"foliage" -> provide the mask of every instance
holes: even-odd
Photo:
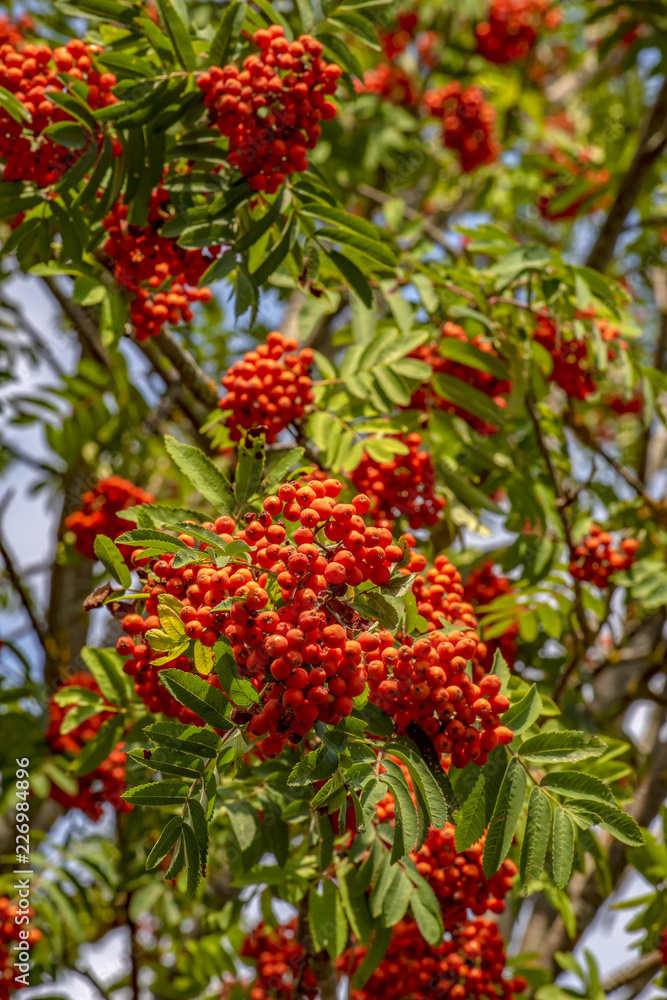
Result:
[[[661,474],[665,451],[664,106],[665,17],[658,4],[585,3],[557,8],[535,0],[393,3],[388,0],[230,0],[221,5],[193,0],[59,0],[28,19],[0,22],[0,206],[2,251],[3,465],[30,464],[59,519],[47,607],[33,590],[17,547],[1,525],[2,599],[22,626],[2,633],[0,844],[12,855],[14,822],[30,821],[32,985],[53,984],[75,969],[112,998],[146,983],[163,1000],[333,998],[339,980],[352,999],[605,997],[619,986],[666,985],[666,910],[665,797],[664,621],[667,536]],[[620,983],[577,947],[605,902],[630,909],[641,958]],[[14,292],[17,273],[51,297],[64,323],[46,337]],[[83,955],[122,927],[125,962],[115,981],[102,983]],[[617,890],[630,869],[651,887],[628,901]],[[0,879],[2,913],[11,912],[13,875]],[[39,432],[44,460],[19,444]],[[40,383],[25,387],[24,362],[40,368]],[[524,940],[508,958],[505,940],[513,927]],[[5,928],[0,963],[9,970],[11,933]],[[44,684],[30,642],[42,650]]]

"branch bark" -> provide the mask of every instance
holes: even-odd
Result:
[[[24,585],[21,576],[5,543],[0,532],[0,555],[5,565],[5,571],[11,585],[15,591],[45,652],[48,650],[48,630],[40,614],[35,608],[31,597]],[[5,501],[6,506],[9,496]]]
[[[562,921],[544,899],[538,900],[528,929],[521,946],[521,951],[537,951],[540,966],[551,969],[555,975],[559,971],[553,958],[558,951],[568,950],[580,939],[599,911],[604,901],[595,872],[591,869],[588,873],[575,875],[570,884],[569,891],[576,919],[576,934],[571,940]],[[662,742],[658,739],[648,755],[650,766],[628,811],[641,826],[648,826],[658,812],[661,805],[667,796],[667,742]],[[611,882],[615,889],[620,885],[626,870],[626,846],[608,837],[608,859]]]
[[[628,215],[640,194],[651,168],[667,145],[667,77],[662,85],[655,103],[648,115],[640,134],[636,151],[629,167],[622,179],[614,202],[603,224],[586,261],[587,266],[603,272],[612,260],[617,241],[624,227]]]
[[[314,976],[318,986],[320,1000],[337,1000],[337,979],[334,967],[327,950],[319,951],[315,947],[310,930],[307,893],[300,902],[297,930],[297,940],[305,951],[304,962],[295,991],[295,1000],[307,1000],[307,996],[303,989],[302,982],[303,974],[306,969],[310,969]]]

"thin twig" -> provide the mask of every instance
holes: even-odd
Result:
[[[566,416],[567,424],[577,437],[581,443],[604,459],[607,464],[655,511],[663,511],[662,505],[653,500],[647,493],[645,485],[634,471],[626,467],[616,456],[609,452],[593,435],[585,424],[577,419],[575,415],[571,413]]]
[[[98,992],[103,999],[104,1000],[110,1000],[110,995],[107,989],[105,989],[101,983],[89,972],[78,968],[71,970],[81,977],[87,980]]]
[[[443,236],[441,230],[421,213],[407,205],[403,208],[405,217],[411,220],[417,220],[421,222],[423,231],[438,245],[450,255],[452,255],[452,249]],[[374,201],[378,204],[382,205],[391,200],[391,196],[367,184],[360,184],[358,187],[358,193]]]
[[[583,593],[580,580],[575,578],[573,582],[574,596],[574,611],[579,628],[573,628],[574,646],[570,660],[563,670],[555,685],[553,699],[558,702],[570,678],[589,643],[590,634],[583,604]],[[556,471],[548,448],[543,437],[538,415],[532,397],[526,396],[526,404],[533,428],[538,448],[544,460],[556,500],[556,509],[562,525],[567,546],[571,557],[574,549],[574,544],[568,515],[561,492]]]
[[[108,367],[112,365],[111,357],[101,341],[97,324],[85,308],[72,301],[60,288],[53,278],[45,276],[42,281],[81,337],[90,352],[100,364]]]
[[[13,559],[4,542],[0,530],[0,554],[4,562],[7,576],[12,586],[17,593],[43,649],[47,652],[48,633],[45,625],[36,612],[29,594],[23,584],[20,573],[16,568]],[[0,513],[1,517],[14,494],[8,494],[5,498]]]
[[[547,310],[533,305],[531,303],[522,301],[518,299],[506,296],[491,296],[487,301],[490,306],[501,303],[506,304],[529,311],[537,315],[548,319],[550,315]]]
[[[58,476],[62,474],[53,467],[42,463],[30,455],[21,451],[13,445],[8,444],[6,440],[0,440],[0,450],[6,451],[11,458],[36,470],[47,473],[49,475]]]
[[[600,988],[606,994],[611,993],[625,986],[634,984],[638,979],[656,974],[662,963],[661,952],[657,949],[640,958],[634,963],[611,974],[601,981]]]
[[[219,398],[216,384],[199,365],[191,353],[185,350],[169,330],[164,329],[153,339],[162,353],[169,360],[180,376],[183,384],[190,391],[193,396],[209,410],[215,409],[218,403]]]
[[[640,134],[636,150],[632,162],[622,178],[617,194],[586,261],[587,266],[603,272],[612,260],[617,241],[624,228],[627,217],[640,194],[651,168],[667,145],[667,77],[661,87],[654,105],[647,117]]]
[[[0,305],[15,315],[18,326],[23,330],[31,342],[34,350],[41,357],[49,364],[56,375],[62,376],[66,373],[59,361],[56,352],[42,337],[32,324],[24,315],[18,306],[4,298]]]

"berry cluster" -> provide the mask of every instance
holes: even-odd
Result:
[[[551,193],[542,195],[537,200],[538,209],[543,217],[551,221],[573,218],[585,207],[588,212],[600,207],[603,202],[598,196],[610,179],[610,172],[606,169],[599,169],[591,165],[591,153],[586,148],[580,151],[577,158],[562,150],[551,147],[549,151],[549,158],[559,167],[558,171],[546,170],[544,176],[545,181],[549,182]],[[562,198],[567,189],[571,187],[576,194],[569,200]]]
[[[183,721],[196,721],[160,693],[159,670],[168,667],[191,669],[187,656],[157,668],[150,662],[162,656],[152,652],[143,639],[147,631],[159,627],[159,595],[165,592],[183,604],[180,614],[186,637],[211,648],[220,637],[228,642],[240,672],[261,692],[261,704],[244,719],[253,735],[264,737],[259,747],[266,756],[277,756],[288,741],[299,742],[318,719],[333,726],[353,710],[353,698],[365,689],[367,674],[361,658],[379,648],[380,638],[342,602],[347,589],[368,581],[380,587],[388,583],[404,552],[386,528],[367,526],[364,517],[372,504],[366,495],[354,496],[351,503],[335,502],[343,486],[338,480],[310,480],[303,484],[283,483],[275,496],[266,497],[261,514],[248,514],[240,531],[227,515],[205,525],[227,542],[240,539],[248,544],[251,563],[238,560],[218,570],[214,562],[175,567],[173,554],[152,560],[148,569],[141,567],[141,552],[135,553],[135,562],[147,579],[145,585],[147,619],[133,612],[122,621],[127,636],[118,640],[117,651],[132,658],[123,669],[136,680],[136,690],[151,710],[177,715]],[[281,598],[274,610],[269,607],[269,580],[275,580]],[[288,543],[285,521],[299,524]],[[329,546],[315,543],[315,533],[321,531]],[[193,538],[182,533],[180,539],[194,545]]]
[[[378,32],[379,40],[382,45],[388,59],[392,59],[406,50],[415,35],[419,20],[418,14],[413,11],[402,11],[397,14],[395,27],[391,31],[385,32]]]
[[[556,9],[551,9],[551,0],[492,0],[487,21],[481,23],[476,27],[477,47],[479,53],[488,60],[497,64],[504,64],[525,58],[534,46],[541,29],[552,30],[560,23],[560,12]]]
[[[517,869],[513,861],[506,859],[497,873],[488,879],[484,876],[482,865],[484,838],[466,850],[458,853],[455,846],[455,827],[447,821],[443,830],[431,829],[423,846],[411,855],[421,876],[429,882],[441,904],[445,929],[449,930],[466,921],[469,909],[477,918],[489,910],[498,914],[504,912],[504,898],[512,888]],[[377,804],[375,822],[393,824],[395,820],[395,802],[391,791]],[[409,787],[413,789],[411,777],[406,767],[396,761],[402,769]]]
[[[46,45],[24,44],[18,49],[11,43],[0,44],[0,85],[9,91],[21,102],[29,116],[28,120],[16,121],[4,108],[0,108],[0,156],[4,163],[3,180],[8,181],[31,181],[39,187],[47,187],[58,181],[80,156],[82,151],[69,149],[44,135],[45,129],[56,123],[75,119],[50,99],[50,95],[65,90],[64,84],[57,78],[59,73],[88,85],[87,102],[92,110],[117,102],[112,90],[117,78],[111,73],[100,73],[95,69],[92,58],[102,50],[97,45],[86,45],[76,38],[53,50]],[[102,141],[99,133],[92,141]],[[120,147],[115,147],[114,152],[120,152]]]
[[[667,928],[663,930],[658,948],[660,953],[662,964],[667,966]]]
[[[506,958],[503,939],[495,922],[479,918],[465,923],[454,931],[438,946],[431,946],[423,938],[416,923],[410,918],[405,918],[394,927],[387,953],[362,989],[350,991],[351,1000],[430,1000],[512,1000],[514,994],[522,992],[526,986],[524,978],[502,979]],[[342,955],[337,965],[343,973],[352,974],[365,958],[366,948],[354,947]]]
[[[445,147],[458,151],[460,157],[461,169],[465,172],[473,171],[482,164],[495,162],[500,151],[500,147],[494,136],[494,127],[496,115],[494,108],[484,100],[483,92],[476,86],[463,87],[459,81],[452,81],[424,94],[424,104],[428,114],[441,119],[443,123],[442,141]]]
[[[465,767],[471,760],[480,766],[487,762],[489,753],[500,743],[507,744],[513,740],[513,732],[501,724],[500,716],[509,708],[509,700],[500,693],[501,681],[494,675],[485,675],[478,684],[471,681],[465,670],[467,659],[474,655],[479,639],[476,633],[457,631],[446,634],[434,630],[427,639],[418,639],[413,647],[408,636],[398,649],[383,642],[387,633],[380,633],[381,643],[379,656],[368,663],[367,669],[372,700],[393,717],[398,731],[416,722],[433,741],[436,751],[455,767]]]
[[[422,438],[418,433],[411,433],[404,437],[397,436],[409,449],[407,454],[397,454],[390,460],[378,463],[365,451],[352,475],[352,480],[356,488],[366,494],[372,501],[371,514],[376,520],[384,522],[406,516],[412,529],[435,525],[446,503],[445,499],[435,494],[435,474],[429,453],[421,448]]]
[[[614,413],[619,416],[630,415],[635,416],[641,414],[644,408],[645,402],[643,394],[640,390],[636,390],[628,399],[623,393],[610,393],[605,395],[603,401],[606,406]]]
[[[0,46],[7,45],[19,50],[25,43],[24,33],[34,30],[34,23],[32,19],[29,15],[23,15],[16,24],[3,14],[0,18]]]
[[[485,878],[482,868],[483,839],[463,852],[457,852],[455,845],[455,827],[448,822],[443,830],[431,830],[424,845],[412,856],[419,872],[429,883],[440,901],[446,930],[465,922],[468,909],[477,917],[481,916],[488,910],[498,914],[505,910],[504,898],[512,888],[518,868],[512,860],[506,858],[497,873],[489,879]]]
[[[412,356],[424,361],[432,367],[434,376],[441,374],[449,375],[457,378],[488,396],[501,410],[505,409],[507,404],[505,397],[511,390],[511,382],[500,379],[490,373],[443,356],[439,347],[447,340],[455,340],[465,344],[469,343],[474,347],[493,358],[498,358],[497,352],[491,342],[478,335],[469,339],[462,327],[450,321],[443,323],[439,339],[420,346],[411,352]],[[410,403],[410,408],[424,411],[430,408],[437,408],[459,416],[466,420],[474,430],[487,436],[498,431],[497,426],[469,413],[450,401],[436,394],[430,381],[414,393]]]
[[[124,616],[122,626],[126,635],[119,638],[116,645],[117,652],[128,658],[123,668],[125,673],[133,678],[135,692],[152,714],[161,713],[170,718],[174,718],[184,724],[203,726],[204,722],[198,715],[172,697],[160,680],[160,671],[170,669],[179,669],[187,673],[195,672],[188,656],[178,656],[173,659],[157,665],[151,661],[161,659],[160,654],[153,651],[144,637],[146,633],[159,627],[157,594],[166,591],[162,585],[156,583],[143,588],[150,593],[157,591],[146,601],[148,614],[145,618],[136,612]],[[209,674],[204,680],[220,689],[220,684],[216,674]],[[170,557],[164,557],[169,564]]]
[[[364,81],[355,83],[355,87],[358,92],[368,92],[377,94],[394,104],[415,108],[419,106],[419,96],[414,81],[401,67],[388,63],[381,63],[375,68],[364,73]]]
[[[597,525],[593,523],[587,536],[574,548],[572,560],[570,564],[570,573],[575,579],[593,584],[600,589],[607,588],[610,575],[629,568],[635,558],[639,543],[635,538],[628,538],[621,541],[619,551],[615,546],[612,536]]]
[[[251,1000],[291,1000],[295,996],[297,983],[300,983],[299,997],[315,998],[318,994],[317,983],[310,968],[303,968],[305,957],[304,949],[297,939],[297,919],[286,925],[270,927],[261,922],[245,940],[240,951],[240,957],[256,964],[257,973],[252,982],[243,982],[244,994]],[[228,982],[222,996],[227,996],[235,983]]]
[[[533,336],[536,342],[542,345],[551,356],[553,365],[549,380],[557,384],[570,398],[584,400],[596,390],[593,365],[590,360],[587,340],[569,336],[548,317],[539,317]],[[624,350],[627,345],[621,337],[619,327],[605,320],[597,319],[596,324],[603,340],[610,345],[607,350],[609,359],[613,360],[616,356],[616,348],[611,345],[614,341],[620,350]],[[586,314],[582,314],[582,318],[591,318]]]
[[[116,811],[128,811],[133,807],[120,797],[125,788],[125,774],[126,754],[122,751],[123,744],[119,743],[106,760],[90,773],[78,778],[78,792],[72,796],[52,782],[50,797],[68,810],[78,808],[95,822],[102,816],[102,802],[112,802]],[[67,734],[61,734],[62,723],[73,706],[59,706],[52,696],[49,703],[49,722],[45,736],[47,743],[53,752],[78,755],[86,744],[95,736],[103,724],[112,716],[112,712],[100,712],[86,720]],[[69,678],[59,689],[75,686],[84,688],[96,694],[105,702],[95,679],[88,674],[78,673]]]
[[[108,235],[102,250],[113,263],[113,272],[118,283],[133,294],[129,315],[137,340],[142,341],[159,334],[165,324],[175,325],[192,321],[191,303],[198,301],[207,302],[213,297],[210,288],[196,288],[212,257],[201,250],[185,249],[174,239],[160,235],[161,226],[172,216],[170,195],[166,188],[159,186],[152,192],[146,225],[137,227],[127,221],[128,207],[121,199],[103,221]],[[209,253],[216,254],[220,248],[212,246]]]
[[[220,409],[231,411],[227,422],[232,440],[239,441],[247,430],[260,428],[266,431],[266,439],[270,444],[292,421],[301,419],[314,398],[311,379],[308,370],[313,361],[313,352],[308,347],[296,353],[297,340],[275,331],[268,334],[265,344],[260,345],[230,367],[221,382],[227,393],[219,402]]]
[[[515,592],[512,582],[495,568],[492,561],[487,561],[470,572],[465,582],[464,591],[465,599],[475,607],[482,630],[484,625],[484,614],[479,614],[478,608],[483,607],[501,596],[510,595]],[[516,643],[520,625],[516,622],[504,630],[500,636],[486,641],[487,655],[482,662],[490,670],[496,650],[498,650],[511,667],[515,659],[517,650]]]
[[[379,632],[380,648],[366,663],[371,699],[393,717],[398,731],[416,722],[433,741],[436,751],[445,758],[444,763],[461,768],[471,761],[481,765],[487,762],[488,755],[499,743],[506,744],[513,740],[513,732],[501,724],[500,716],[509,708],[509,699],[500,692],[501,682],[497,676],[485,673],[483,663],[489,654],[475,629],[477,624],[470,605],[463,601],[460,577],[445,555],[436,558],[434,567],[424,576],[418,575],[413,584],[418,613],[427,619],[429,626],[427,635],[414,641],[411,636],[404,636],[402,644],[396,649],[389,633]],[[467,661],[472,661],[473,681],[466,672]],[[459,627],[447,632],[440,630],[448,623]],[[417,556],[409,569],[418,567]]]
[[[129,528],[128,522],[118,517],[118,512],[140,504],[151,504],[155,501],[153,495],[118,476],[112,476],[102,480],[92,489],[84,493],[81,499],[81,508],[65,518],[65,527],[75,535],[75,549],[87,559],[95,559],[94,542],[97,535],[104,534],[113,540]],[[121,549],[129,563],[131,555],[131,548],[122,545]]]
[[[284,36],[284,28],[274,24],[253,34],[253,41],[260,51],[245,58],[241,71],[237,66],[213,67],[199,76],[198,85],[203,92],[212,122],[229,141],[229,163],[240,170],[254,190],[275,193],[291,172],[307,170],[308,149],[314,148],[321,134],[320,120],[332,120],[336,113],[335,105],[324,98],[335,93],[342,70],[338,65],[326,63],[321,57],[323,47],[321,42],[306,34],[290,43]]]
[[[20,973],[16,965],[16,953],[14,949],[17,942],[27,948],[37,944],[42,937],[42,933],[38,928],[33,928],[27,931],[27,937],[21,937],[18,932],[27,930],[27,924],[19,925],[15,920],[19,912],[18,908],[8,897],[0,897],[0,1000],[9,1000],[14,991],[22,988],[25,984],[16,980]],[[35,912],[31,907],[20,911],[22,916],[28,915],[30,921],[34,920]]]

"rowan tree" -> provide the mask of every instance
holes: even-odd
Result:
[[[3,385],[2,463],[7,484],[28,468],[55,521],[23,528],[50,536],[42,567],[26,565],[26,538],[3,517],[0,853],[10,862],[0,880],[0,1000],[40,985],[56,1000],[72,981],[109,1000],[533,1000],[633,998],[667,986],[667,783],[665,411],[667,330],[666,229],[667,19],[660,3],[544,0],[223,0],[61,0],[12,10],[0,20],[0,212]],[[594,916],[616,904],[634,909],[626,930],[636,958],[620,969],[589,949]],[[46,329],[35,307],[38,295],[52,302],[57,320]],[[18,892],[16,871],[30,870],[30,902]],[[627,900],[630,874],[645,880],[643,895]],[[114,951],[113,979],[94,957]]]

